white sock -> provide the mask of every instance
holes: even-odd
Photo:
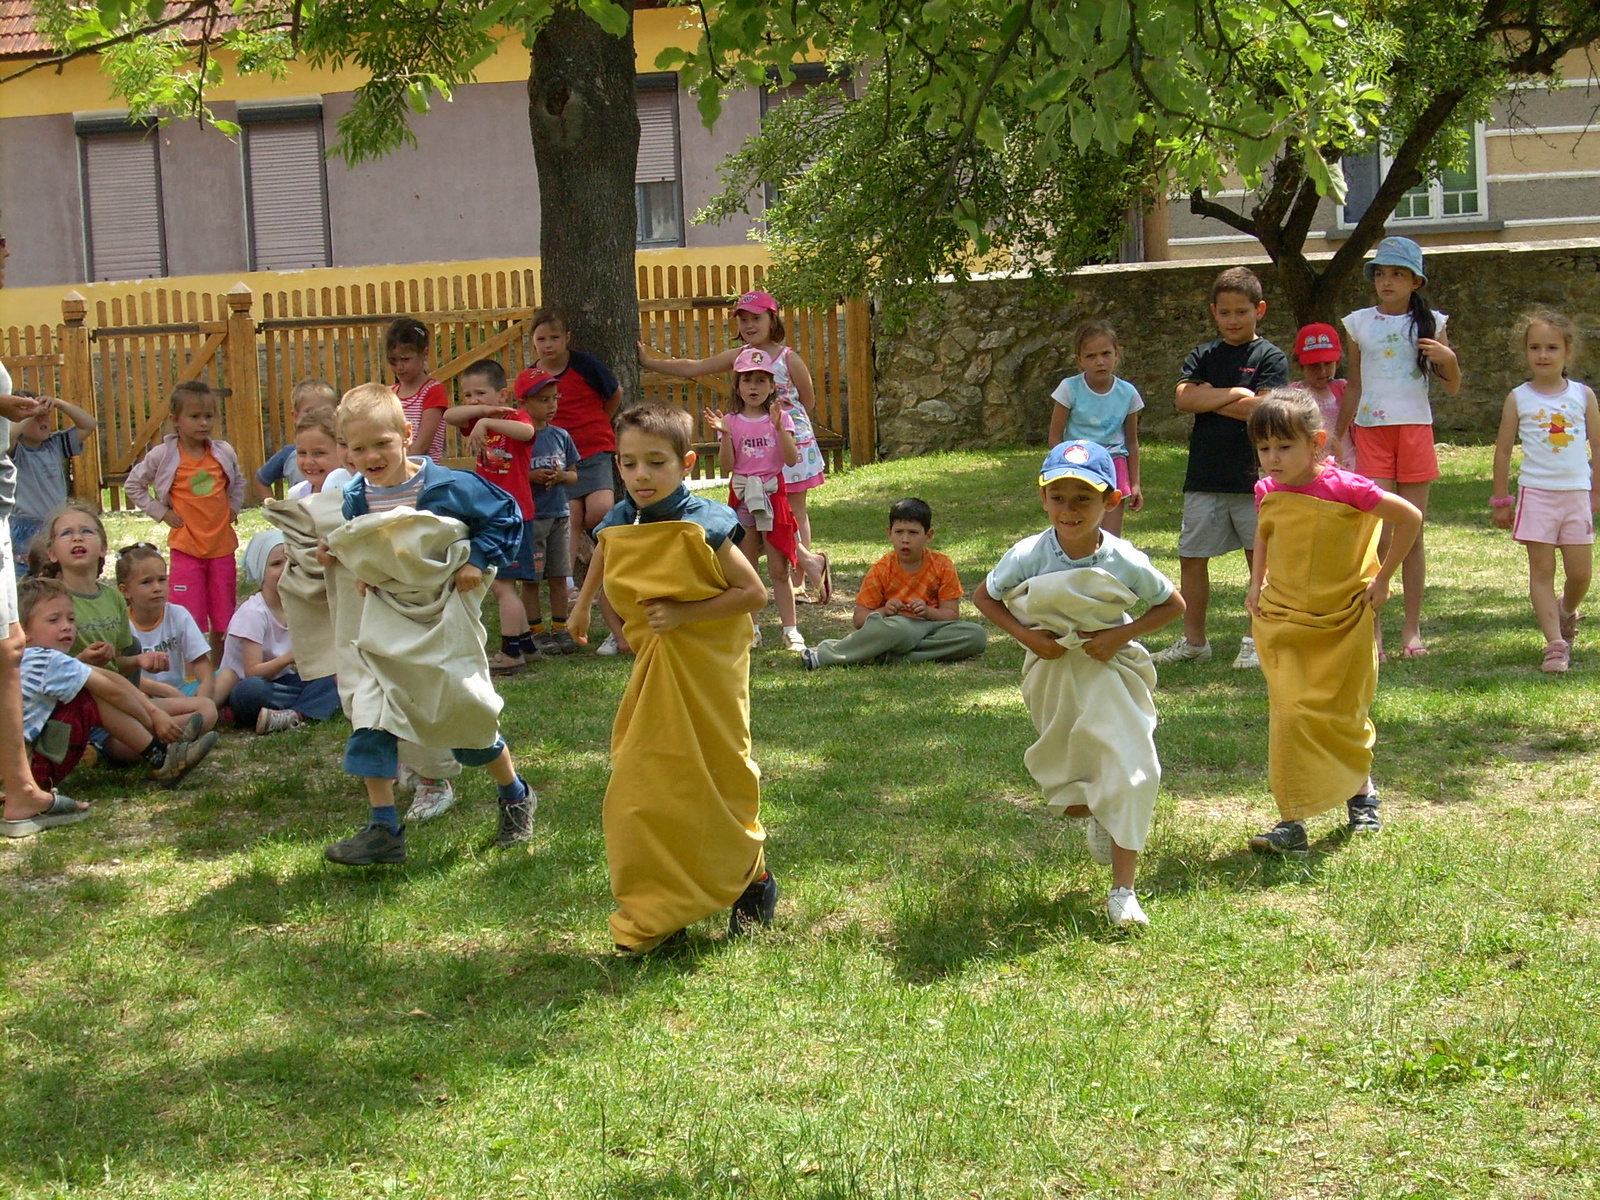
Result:
[[[792,632],[798,632],[797,625],[784,625],[781,630],[785,634]]]

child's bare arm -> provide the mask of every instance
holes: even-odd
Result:
[[[1048,445],[1053,448],[1063,440],[1070,409],[1058,402],[1052,402],[1052,413],[1048,433]]]
[[[1422,530],[1423,518],[1420,510],[1404,498],[1392,493],[1384,492],[1382,501],[1370,511],[1379,519],[1394,526],[1390,544],[1377,575],[1366,590],[1366,599],[1374,610],[1382,607],[1389,597],[1389,583]]]
[[[959,619],[960,614],[959,607],[961,601],[957,598],[940,604],[932,605],[920,600],[914,601],[907,606],[907,610],[915,617],[931,622],[947,622]]]
[[[139,678],[138,685],[141,692],[150,697],[158,699],[182,697],[183,693],[171,685],[148,676]]]
[[[1127,448],[1127,467],[1130,492],[1125,501],[1130,512],[1140,512],[1143,507],[1143,499],[1141,483],[1138,433],[1139,415],[1137,411],[1128,414],[1124,422],[1124,441]]]
[[[650,353],[653,348],[640,341],[638,345],[641,365],[646,369],[658,373],[684,378],[690,378],[730,370],[742,346],[724,351],[705,359],[679,359],[668,357],[656,357]]]
[[[1590,451],[1591,491],[1591,511],[1600,511],[1600,404],[1594,390],[1585,385],[1586,399],[1586,428]]]
[[[262,644],[240,636],[239,641],[240,650],[247,677],[260,677],[273,678],[286,669],[294,665],[293,650],[267,660],[264,656]]]
[[[154,705],[135,685],[120,675],[105,669],[93,670],[85,684],[98,703],[107,704],[131,716],[158,738],[169,743],[182,739],[183,728],[168,714]]]
[[[1065,655],[1066,649],[1048,631],[1029,628],[1021,623],[999,599],[989,595],[986,581],[977,588],[973,596],[973,602],[980,612],[1004,632],[1040,658],[1055,659]]]
[[[794,433],[791,429],[783,428],[781,424],[775,422],[778,426],[784,462],[786,466],[795,466],[799,461],[799,452]]]
[[[1360,361],[1360,353],[1353,354],[1347,368],[1346,386],[1336,420],[1334,435],[1335,442],[1344,444],[1349,442],[1349,429],[1358,410],[1362,392]]]
[[[1519,416],[1514,394],[1508,394],[1503,404],[1501,420],[1498,431],[1493,462],[1492,499],[1509,499],[1509,472],[1514,443],[1519,425]],[[1514,520],[1513,509],[1510,505],[1503,504],[1498,506],[1491,504],[1491,517],[1496,526],[1505,529],[1511,528]]]
[[[83,408],[61,399],[52,397],[46,398],[48,406],[64,414],[84,438],[97,434],[97,423],[94,417]]]
[[[809,415],[814,411],[814,386],[809,367],[799,355],[791,350],[787,358],[791,381],[796,389],[798,402]]]
[[[642,606],[654,633],[663,634],[687,624],[754,613],[766,605],[766,588],[750,561],[729,538],[715,552],[730,587],[718,595],[702,601],[679,601],[667,599],[646,600]]]
[[[1251,389],[1242,387],[1221,388],[1195,381],[1184,381],[1178,385],[1176,395],[1176,407],[1181,411],[1195,414],[1221,411],[1240,401],[1254,402],[1255,394]]]
[[[418,422],[416,438],[407,449],[408,455],[427,457],[435,435],[447,410],[438,408],[429,408],[424,410]]]
[[[580,644],[586,644],[592,606],[602,583],[604,574],[603,547],[596,538],[596,545],[582,585],[572,604],[568,620],[568,634]]]
[[[1250,566],[1250,580],[1245,601],[1245,606],[1252,617],[1259,617],[1258,598],[1265,579],[1267,545],[1264,533],[1258,525],[1253,541],[1253,551]]]

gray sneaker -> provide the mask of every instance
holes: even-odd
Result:
[[[1152,655],[1152,663],[1159,667],[1188,662],[1205,663],[1212,658],[1212,649],[1209,642],[1199,646],[1192,645],[1185,637],[1180,637],[1167,648]]]
[[[1281,821],[1270,831],[1250,837],[1249,844],[1251,849],[1264,852],[1303,858],[1309,851],[1309,843],[1304,823],[1300,821]]]
[[[573,655],[581,653],[582,649],[572,638],[565,628],[554,631],[553,637],[559,648],[559,653],[566,655]]]
[[[554,634],[547,632],[533,635],[533,645],[542,657],[557,657],[566,653],[562,648],[558,639]]]
[[[406,849],[404,827],[394,831],[382,824],[373,823],[366,826],[350,837],[325,847],[324,856],[327,861],[343,865],[399,864],[406,862]]]
[[[214,730],[193,739],[169,743],[162,765],[158,768],[152,768],[152,777],[168,787],[175,785],[185,774],[207,756],[218,740],[218,735]],[[200,719],[197,713],[194,720]]]
[[[521,780],[526,790],[524,799],[514,802],[503,802],[499,804],[499,820],[495,846],[504,848],[529,841],[532,836],[532,820],[538,808],[539,799],[537,794],[525,780]]]
[[[1260,665],[1255,643],[1252,637],[1244,637],[1241,642],[1240,648],[1231,667],[1236,670],[1251,670],[1258,669]]]

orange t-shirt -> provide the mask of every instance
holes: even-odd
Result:
[[[169,546],[197,558],[218,558],[232,556],[239,543],[231,521],[232,516],[227,477],[216,457],[208,449],[200,458],[192,458],[177,447],[180,459],[167,501],[184,523],[181,528],[173,529],[169,538]]]
[[[870,568],[856,599],[857,604],[870,609],[880,609],[889,599],[899,599],[903,604],[918,598],[931,605],[940,606],[964,596],[964,590],[951,561],[946,555],[924,549],[922,568],[914,574],[909,574],[900,566],[897,554],[892,551],[881,558]]]

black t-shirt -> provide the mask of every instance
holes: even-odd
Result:
[[[1188,462],[1183,491],[1252,494],[1258,475],[1258,460],[1244,421],[1214,412],[1196,413],[1190,437]],[[1266,339],[1257,338],[1246,344],[1232,345],[1219,338],[1196,348],[1185,358],[1180,381],[1200,383],[1219,388],[1245,387],[1254,391],[1286,385],[1290,376],[1285,353]]]

